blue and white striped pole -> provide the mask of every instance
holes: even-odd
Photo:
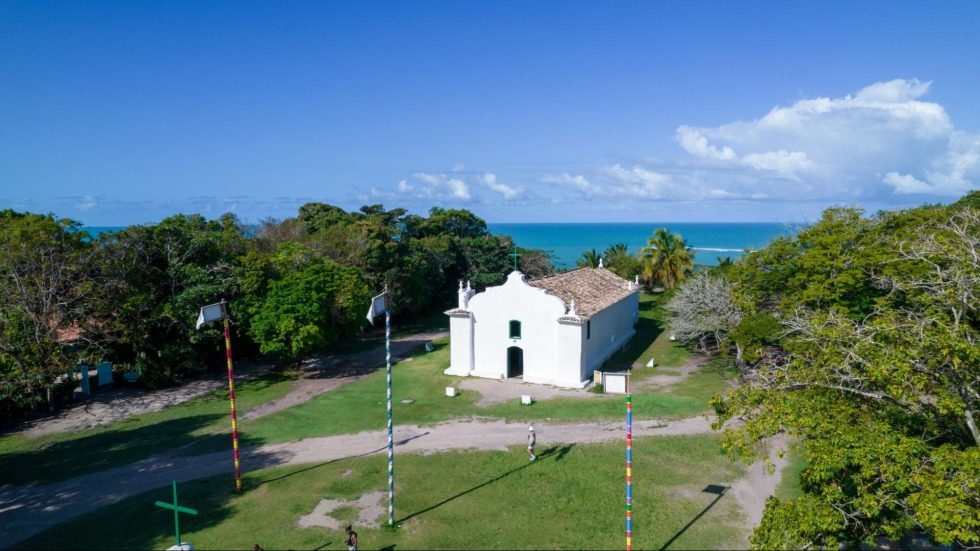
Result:
[[[380,315],[383,309],[385,316],[385,344],[387,391],[387,417],[388,439],[388,454],[389,512],[389,525],[394,526],[394,498],[393,435],[392,394],[392,381],[390,335],[390,305],[388,301],[388,290],[386,285],[384,291],[379,295],[373,298],[366,317],[373,326],[376,317]]]
[[[386,366],[387,388],[387,418],[388,440],[388,475],[389,497],[388,514],[390,527],[394,525],[394,498],[393,435],[392,394],[392,381],[391,362],[390,339],[390,308],[386,308],[385,317],[386,345]]]
[[[626,397],[626,551],[632,551],[632,417],[631,394],[627,394]]]

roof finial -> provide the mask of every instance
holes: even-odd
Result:
[[[575,300],[573,299],[571,300],[570,311],[570,315],[573,316],[577,316],[575,309]]]
[[[461,280],[459,280],[459,291],[463,291],[463,281]]]
[[[598,268],[603,268],[603,259],[601,256],[599,257]]]

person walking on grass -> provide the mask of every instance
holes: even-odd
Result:
[[[527,447],[529,455],[529,459],[533,462],[536,458],[534,451],[535,446],[536,442],[536,433],[533,424],[529,427],[528,438],[528,443]]]
[[[348,525],[345,529],[347,536],[345,542],[349,551],[357,551],[358,541],[357,535],[356,531],[353,531],[352,526]]]

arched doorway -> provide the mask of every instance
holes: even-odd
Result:
[[[523,351],[520,347],[512,346],[507,349],[507,378],[522,377],[523,375]]]

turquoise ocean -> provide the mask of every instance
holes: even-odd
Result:
[[[584,252],[594,248],[600,255],[607,247],[619,243],[625,243],[633,254],[638,254],[656,228],[665,227],[671,232],[679,233],[694,251],[696,264],[716,265],[719,257],[729,256],[734,260],[743,254],[746,249],[761,249],[778,237],[791,235],[796,231],[780,223],[674,223],[666,224],[644,223],[571,223],[553,224],[531,223],[492,223],[487,226],[493,234],[511,236],[520,247],[532,249],[541,249],[551,252],[553,262],[560,268],[572,268]]]
[[[600,254],[611,245],[624,242],[632,253],[638,254],[656,228],[664,227],[673,232],[679,233],[694,250],[696,264],[716,265],[719,257],[738,258],[747,249],[760,249],[779,236],[793,235],[793,230],[783,224],[773,223],[682,223],[662,224],[640,223],[569,223],[553,224],[531,223],[491,223],[487,225],[493,234],[510,236],[522,248],[547,250],[551,253],[553,262],[560,268],[572,268],[585,251],[594,249]],[[116,226],[94,226],[84,228],[94,237],[103,232],[117,231],[124,228]]]

